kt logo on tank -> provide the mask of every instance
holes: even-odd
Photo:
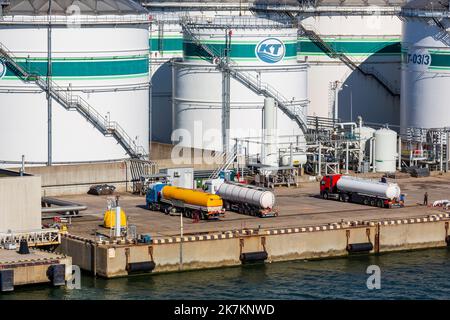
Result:
[[[0,79],[2,79],[5,75],[7,70],[6,65],[1,59],[0,62]]]
[[[268,38],[261,41],[256,47],[255,51],[256,55],[260,61],[267,63],[276,63],[280,61],[284,58],[286,50],[284,43],[280,40],[276,38]]]

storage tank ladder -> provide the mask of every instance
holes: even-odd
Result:
[[[281,94],[278,90],[266,83],[263,83],[250,73],[237,70],[238,64],[231,59],[229,59],[229,63],[227,63],[226,59],[221,52],[210,46],[202,42],[191,30],[187,22],[182,22],[181,24],[185,35],[196,45],[201,48],[212,58],[213,63],[216,59],[216,64],[219,70],[223,72],[228,72],[235,79],[256,93],[263,96],[272,98],[277,102],[278,108],[290,118],[295,121],[305,134],[307,131],[307,126],[304,120],[305,110],[308,100],[304,100],[300,104],[290,101]]]
[[[215,169],[209,177],[211,179],[215,179],[219,177],[220,173],[221,172],[227,170],[234,162],[237,156],[237,152],[235,147],[235,150],[231,153],[221,153],[217,158],[221,159],[221,160],[225,158],[224,162],[223,162],[222,166],[219,167]]]
[[[360,72],[365,76],[371,77],[379,83],[382,87],[388,91],[390,95],[395,96],[399,96],[399,93],[393,88],[394,86],[377,71],[373,68],[366,70],[361,66],[359,66],[348,57],[348,56],[341,52],[337,52],[334,48],[326,43],[315,31],[310,28],[306,28],[299,22],[299,27],[303,34],[307,36],[309,40],[313,42],[317,46],[326,54],[331,58],[335,59],[339,59],[345,64],[352,70],[356,70]]]
[[[49,91],[47,80],[44,80],[40,75],[35,74],[19,65],[16,61],[18,59],[0,42],[0,57],[5,63],[8,68],[12,71],[21,79],[26,82],[32,81],[39,87],[46,92],[48,91],[51,97],[54,99],[67,110],[75,110],[85,118],[105,136],[109,136],[114,137],[117,141],[125,150],[130,157],[144,159],[148,156],[142,146],[138,146],[135,142],[116,121],[107,120],[97,111],[83,99],[79,96],[73,94],[65,88],[59,86],[54,82],[50,80],[50,89]]]

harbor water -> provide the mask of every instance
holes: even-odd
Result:
[[[153,275],[141,275],[109,280],[94,278],[88,275],[82,275],[81,289],[50,288],[46,285],[17,287],[14,292],[0,294],[0,299],[122,299],[126,300],[137,299],[292,299],[450,299],[450,249],[431,249],[411,252],[388,253],[376,256],[357,256],[325,260],[284,262],[267,264]],[[370,265],[377,265],[381,271],[381,289],[368,290],[367,281],[370,275],[365,272]]]

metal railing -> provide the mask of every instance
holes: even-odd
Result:
[[[306,117],[306,107],[309,101],[305,100],[297,102],[291,101],[285,97],[276,89],[267,83],[261,82],[261,80],[248,72],[238,70],[239,66],[237,63],[230,59],[227,60],[219,50],[204,43],[190,30],[190,22],[183,22],[182,26],[184,34],[196,45],[206,52],[211,58],[211,62],[216,64],[219,69],[224,72],[229,72],[232,77],[246,86],[257,94],[273,98],[277,103],[279,109],[298,124],[302,131],[306,133],[307,127],[305,119]],[[183,20],[187,21],[191,20]]]
[[[149,14],[138,14],[136,15],[130,14],[128,15],[74,15],[70,16],[56,15],[51,16],[43,15],[6,15],[0,16],[0,24],[4,23],[25,24],[46,24],[50,23],[55,24],[65,24],[69,26],[75,24],[147,24],[151,22],[152,18]]]
[[[21,65],[16,62],[17,58],[11,52],[7,47],[0,43],[0,56],[5,62],[7,67],[13,69],[14,73],[24,81],[32,81],[39,87],[46,92],[61,105],[67,110],[75,110],[84,117],[105,136],[113,136],[118,142],[132,158],[145,158],[148,156],[142,146],[138,146],[135,142],[117,122],[105,118],[100,113],[81,97],[77,95],[73,95],[71,91],[58,85],[50,79],[44,78],[37,74],[33,74],[31,71],[24,69]]]

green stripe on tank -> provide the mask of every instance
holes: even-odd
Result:
[[[183,49],[183,39],[181,38],[163,38],[161,42],[159,38],[151,38],[153,39],[149,39],[150,52],[151,51],[182,51]]]
[[[109,77],[124,76],[148,74],[149,70],[149,65],[148,58],[146,55],[145,58],[131,60],[99,61],[94,60],[70,61],[52,60],[52,76],[60,78],[98,77]],[[43,76],[47,75],[47,61],[34,61],[30,59],[26,61],[20,60],[17,63],[23,68],[31,73],[37,74]],[[8,68],[6,75],[8,77],[13,77],[16,75]]]
[[[257,43],[251,44],[245,43],[247,44],[231,44],[230,57],[234,60],[246,58],[256,59],[255,50]],[[210,57],[204,49],[191,42],[184,42],[183,51],[185,58],[191,59],[197,57],[201,57],[206,58]],[[286,52],[285,53],[285,58],[293,57],[297,56],[297,43],[285,43]],[[221,52],[225,49],[225,45],[222,41],[222,43],[211,43],[207,45],[217,52]]]
[[[337,40],[327,40],[325,37],[325,43],[339,53],[342,53],[351,56],[387,55],[400,55],[401,49],[400,41],[396,39],[391,40],[387,39],[379,40],[379,41],[364,39],[355,40],[355,39],[343,41],[341,39]],[[305,55],[325,56],[326,54],[320,47],[308,39],[299,39],[299,55]]]

